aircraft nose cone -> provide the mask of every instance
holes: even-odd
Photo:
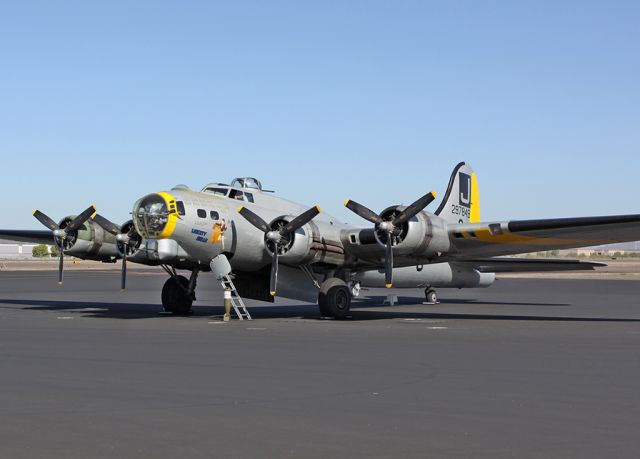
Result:
[[[136,229],[142,236],[148,239],[159,239],[164,237],[164,231],[167,226],[170,217],[166,200],[160,193],[154,193],[146,196],[141,199],[134,205],[133,214],[133,218]]]

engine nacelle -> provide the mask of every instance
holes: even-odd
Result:
[[[121,255],[126,248],[128,258],[135,260],[139,258],[145,258],[146,254],[144,248],[144,239],[140,236],[135,228],[133,220],[129,220],[121,225],[121,234],[129,234],[129,242],[126,246],[121,242],[117,241],[117,248]]]
[[[107,232],[90,218],[78,230],[69,232],[63,243],[63,247],[64,253],[78,258],[102,261],[114,261],[118,256],[118,251],[116,245],[116,240],[114,236]],[[73,220],[74,216],[69,216],[62,219],[59,224],[59,228],[64,228]],[[60,240],[57,245],[60,246]]]
[[[406,222],[402,223],[391,236],[394,240],[394,254],[398,256],[410,256],[414,258],[430,257],[440,252],[446,252],[449,248],[449,240],[445,226],[443,221],[439,218],[431,216],[425,212],[420,212]],[[381,215],[383,220],[392,219],[394,215],[405,209],[405,206],[393,206],[384,210]],[[387,233],[379,229],[375,230],[376,239],[380,245],[385,245],[388,237]]]
[[[297,265],[303,264],[308,262],[313,258],[312,247],[313,240],[312,231],[309,224],[307,224],[290,234],[284,237],[280,247],[279,258],[280,262],[284,264]],[[279,229],[291,221],[295,217],[291,215],[275,218],[270,224],[270,227],[275,230]],[[265,245],[268,252],[272,254],[275,248],[273,243],[265,239]]]

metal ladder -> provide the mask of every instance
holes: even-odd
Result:
[[[246,319],[248,320],[252,320],[251,316],[246,307],[242,299],[238,293],[232,280],[229,274],[224,276],[219,279],[224,290],[231,290],[231,302],[234,309],[239,319],[242,320]]]

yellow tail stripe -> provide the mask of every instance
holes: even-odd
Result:
[[[471,200],[470,217],[469,219],[470,223],[476,223],[481,220],[480,209],[480,199],[477,178],[476,174],[472,172],[471,183]]]

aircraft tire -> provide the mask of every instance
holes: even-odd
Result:
[[[343,319],[348,317],[350,313],[351,293],[345,282],[338,278],[331,278],[324,282],[321,288],[318,300],[322,316],[330,316],[336,319]]]
[[[174,278],[170,277],[165,283],[162,290],[162,302],[164,310],[175,315],[186,315],[190,314],[193,300],[180,286]],[[186,288],[190,282],[185,276],[178,276],[178,280],[183,287]]]
[[[318,298],[318,303],[321,317],[329,317],[331,316],[331,312],[329,308],[328,307],[325,296],[326,295],[320,294]]]
[[[437,304],[438,302],[437,294],[435,290],[431,289],[427,289],[425,293],[425,298],[427,303],[432,304]]]

